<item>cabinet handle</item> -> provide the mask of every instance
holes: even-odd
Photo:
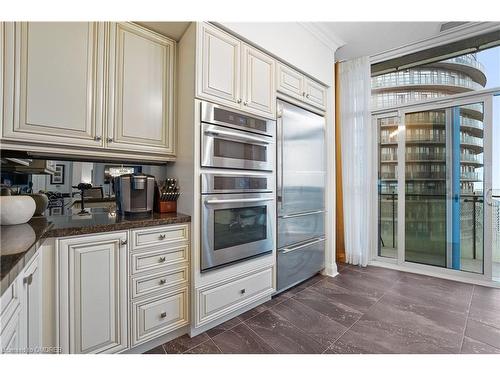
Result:
[[[167,315],[167,313],[166,312],[162,312],[160,315],[161,318],[165,318]]]
[[[244,103],[243,101],[244,106],[247,106],[248,104],[249,103],[245,101]]]
[[[33,274],[31,274],[28,276],[23,278],[23,284],[31,285],[32,283],[33,278]]]
[[[122,240],[121,239],[120,244],[123,246],[127,245],[128,241],[126,240]]]
[[[242,101],[242,99],[238,99],[237,102],[239,105]]]
[[[93,138],[95,139],[93,140],[98,142],[102,140],[102,137],[100,136],[96,136]]]
[[[160,263],[162,263],[166,261],[166,257],[160,257],[159,260]]]
[[[304,92],[303,91],[302,96],[305,96],[307,94]]]
[[[160,240],[164,240],[166,237],[166,235],[164,234],[160,234],[159,237]]]
[[[160,279],[160,283],[159,281],[160,285],[162,285],[166,284],[166,279]]]
[[[241,294],[245,294],[246,293],[246,289],[244,288],[245,289],[241,289],[240,292]]]
[[[107,141],[108,143],[112,143],[113,142],[113,138],[109,137],[108,136]]]
[[[310,96],[310,94],[306,94],[306,98],[309,98]]]

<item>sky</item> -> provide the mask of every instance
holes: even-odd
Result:
[[[500,96],[495,96],[493,102],[493,125],[492,160],[492,164],[493,168],[492,172],[492,189],[497,190],[494,194],[500,194]],[[477,60],[483,64],[485,68],[485,72],[487,79],[486,88],[500,87],[500,46],[498,46],[493,48],[483,51],[477,53]]]

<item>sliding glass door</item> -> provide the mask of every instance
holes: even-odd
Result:
[[[492,269],[492,208],[495,203],[489,204],[492,199],[491,188],[492,178],[491,149],[492,129],[492,96],[476,96],[475,99],[459,99],[447,104],[437,102],[433,105],[423,104],[405,108],[396,114],[390,113],[378,115],[374,119],[379,135],[378,174],[378,213],[379,243],[377,256],[381,259],[391,258],[399,264],[432,266],[482,275],[491,279]],[[500,249],[497,256],[500,265]]]

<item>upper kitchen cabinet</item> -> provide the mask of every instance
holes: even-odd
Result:
[[[271,58],[258,50],[247,45],[243,45],[243,67],[242,72],[243,94],[244,97],[243,106],[248,108],[249,111],[253,111],[262,115],[274,117],[276,101],[274,72],[275,74],[275,61]]]
[[[200,23],[198,30],[198,45],[202,47],[198,49],[197,86],[197,96],[210,101],[270,118],[275,118],[275,60],[260,51],[244,43],[227,33],[207,23]]]
[[[4,121],[2,138],[7,139],[61,145],[101,147],[102,113],[101,103],[103,88],[104,44],[103,23],[65,22],[4,23]]]
[[[109,70],[108,123],[107,121],[106,148],[127,151],[162,153],[169,155],[175,155],[174,108],[173,99],[174,81],[175,42],[163,36],[150,31],[134,24],[126,23],[112,23],[110,33]]]
[[[204,23],[200,23],[201,52],[201,59],[198,73],[198,95],[221,104],[226,105],[240,107],[241,101],[240,61],[241,55],[241,42],[237,39],[224,32]]]
[[[278,62],[276,70],[277,80],[277,91],[288,96],[320,109],[325,110],[326,108],[326,87],[320,84],[304,75],[285,65]]]

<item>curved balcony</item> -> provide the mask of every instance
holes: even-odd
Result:
[[[484,86],[476,82],[469,75],[449,71],[442,69],[410,69],[402,72],[390,73],[374,77],[372,77],[372,90],[376,91],[383,90],[391,90],[396,87],[400,90],[405,89],[410,89],[417,87],[435,90],[444,90],[455,93],[482,89]]]
[[[462,153],[460,159],[462,164],[470,164],[482,166],[483,164],[483,160],[481,156],[472,154]]]
[[[471,54],[456,57],[439,62],[427,65],[427,66],[454,70],[459,71],[468,75],[476,82],[480,84],[484,87],[486,84],[487,79],[485,73],[484,75],[485,70],[484,65],[477,61],[475,55]]]

